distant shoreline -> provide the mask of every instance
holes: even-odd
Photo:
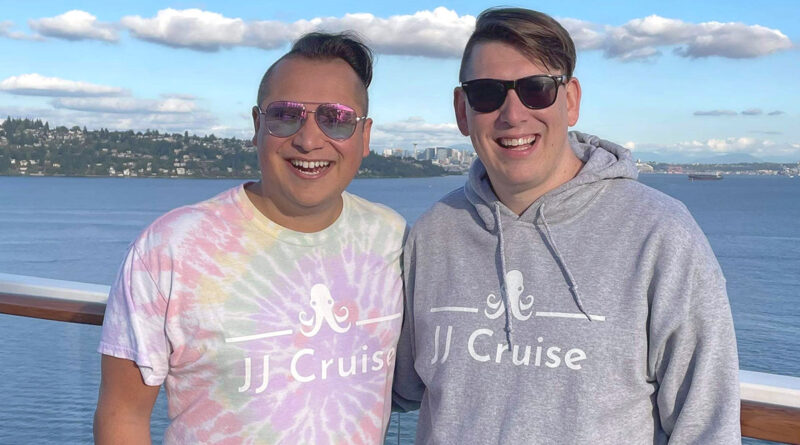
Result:
[[[92,179],[167,179],[190,180],[227,180],[250,181],[257,181],[260,179],[255,177],[201,176],[119,176],[97,175],[72,175],[50,174],[0,174],[0,177],[17,178],[69,178]],[[460,173],[458,174],[448,174],[432,176],[376,176],[372,175],[366,176],[357,176],[353,179],[413,179],[434,178],[454,176],[463,176],[467,173]]]

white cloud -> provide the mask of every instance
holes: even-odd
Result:
[[[605,30],[605,37],[600,44],[593,40],[592,45],[581,49],[602,49],[606,57],[618,59],[623,61],[647,59],[661,54],[660,47],[675,47],[675,54],[685,57],[698,58],[715,56],[730,58],[753,58],[792,48],[793,44],[788,37],[778,30],[756,25],[748,25],[741,23],[706,22],[697,24],[687,23],[680,20],[651,15],[647,17],[632,20],[619,27],[607,26]]]
[[[103,128],[122,131],[132,130],[136,131],[155,130],[182,133],[187,130],[190,134],[205,135],[213,133],[219,136],[233,136],[240,137],[243,132],[225,127],[221,127],[217,117],[205,111],[198,111],[191,113],[160,113],[138,114],[102,113],[88,113],[63,109],[5,107],[0,104],[0,113],[3,117],[40,119],[50,123],[51,128],[60,125],[71,127],[75,125],[84,126],[90,129],[98,129]]]
[[[52,101],[52,105],[56,108],[62,108],[80,111],[114,113],[190,113],[196,110],[194,101],[190,100],[175,98],[170,98],[159,100],[140,99],[128,97],[100,97],[98,98],[57,98]]]
[[[734,116],[738,114],[738,113],[732,110],[710,110],[706,111],[695,111],[693,114],[696,116]]]
[[[14,23],[10,21],[0,21],[0,37],[4,37],[15,40],[25,40],[42,41],[45,39],[39,35],[28,35],[21,32],[15,31],[10,30],[14,27]]]
[[[455,11],[441,6],[431,10],[418,11],[412,14],[378,17],[369,13],[350,13],[340,17],[320,17],[292,22],[268,21],[249,21],[199,9],[162,9],[150,18],[137,15],[123,16],[118,25],[128,30],[133,37],[166,46],[212,52],[242,46],[269,49],[282,48],[306,32],[317,30],[332,31],[353,30],[361,35],[378,54],[422,56],[436,58],[458,58],[475,24],[475,16],[459,14]],[[712,57],[751,58],[763,56],[795,47],[790,39],[778,29],[735,22],[723,23],[714,21],[695,23],[653,15],[634,19],[620,26],[603,25],[573,18],[558,19],[570,33],[579,50],[601,50],[606,57],[623,61],[652,60],[668,50],[681,57],[696,58]],[[29,21],[32,28],[47,36],[70,39],[93,39],[115,42],[118,38],[114,25],[98,22],[95,16],[83,11],[74,10],[58,16]],[[15,38],[37,38],[9,32],[10,22],[1,22],[0,36]]]
[[[134,37],[153,42],[179,48],[188,48],[203,51],[217,51],[223,47],[227,48],[244,44],[244,38],[247,28],[244,20],[227,18],[217,13],[195,9],[177,10],[169,8],[159,11],[154,18],[144,18],[140,16],[126,16],[121,19],[121,24],[129,30]]]
[[[312,31],[315,27],[306,21],[302,21],[291,24],[274,21],[257,21],[246,24],[246,32],[240,45],[256,47],[269,50],[270,49],[282,48],[298,38],[304,33]]]
[[[740,114],[743,116],[759,116],[764,115],[763,109],[757,108],[749,108],[737,113],[737,111],[720,109],[715,110],[695,111],[692,115],[699,116],[710,116],[714,117],[727,116],[736,116]],[[782,112],[784,111],[777,110],[766,113],[767,116],[778,116],[786,113]]]
[[[86,124],[92,128],[105,128],[123,131],[131,129],[138,131],[143,131],[148,129],[161,131],[182,133],[188,130],[190,134],[205,135],[214,133],[220,137],[220,132],[215,132],[214,129],[219,129],[217,117],[207,112],[197,112],[182,114],[137,114],[127,115],[99,113],[91,115],[92,125]]]
[[[118,35],[116,30],[113,25],[105,23],[98,22],[95,16],[87,12],[79,10],[72,10],[54,17],[37,19],[28,21],[30,28],[45,36],[70,40],[98,40],[108,42],[114,42],[118,41]]]
[[[730,23],[708,22],[693,26],[694,34],[684,47],[678,49],[678,54],[686,57],[697,58],[715,56],[730,58],[753,58],[792,48],[792,43],[789,38],[778,30],[768,28],[758,25],[746,25],[742,23]]]
[[[371,48],[378,53],[396,55],[412,55],[439,58],[457,58],[461,56],[465,45],[475,26],[475,17],[469,15],[459,16],[457,12],[439,6],[432,11],[419,11],[410,15],[398,15],[382,18],[367,13],[347,14],[341,18],[318,18],[305,22],[295,22],[294,26],[302,29],[310,25],[311,28],[331,31],[354,30],[366,38]]]
[[[571,18],[559,18],[558,21],[570,34],[577,49],[586,50],[592,50],[601,49],[605,40],[604,30],[602,26],[587,21]]]
[[[334,32],[354,30],[365,38],[376,52],[384,54],[405,55],[416,55],[434,57],[460,57],[464,44],[474,28],[475,18],[469,15],[460,16],[454,11],[440,6],[432,11],[420,11],[410,15],[398,15],[382,18],[366,13],[346,14],[342,17],[321,17],[289,23],[274,21],[258,21],[246,22],[239,18],[229,18],[218,13],[196,9],[175,10],[165,9],[158,12],[155,17],[127,16],[122,18],[121,23],[137,38],[168,46],[205,51],[216,51],[237,46],[248,46],[270,49],[282,47],[303,34],[315,30]]]
[[[721,154],[740,153],[749,154],[759,157],[796,156],[800,157],[800,144],[774,141],[770,139],[762,139],[750,137],[730,137],[726,138],[713,138],[705,140],[697,140],[687,141],[671,144],[637,143],[637,151],[644,153],[653,152],[663,154],[684,155],[696,158],[704,156],[712,156]]]
[[[4,91],[11,94],[41,96],[61,97],[110,96],[118,96],[128,94],[127,90],[121,88],[94,84],[86,82],[68,80],[52,77],[48,77],[42,76],[36,73],[8,77],[0,82],[0,91]]]
[[[429,123],[419,117],[411,117],[405,120],[381,124],[375,123],[372,128],[371,145],[373,149],[384,147],[398,147],[406,149],[413,149],[415,143],[420,148],[435,146],[448,146],[468,142],[469,139],[461,135],[455,123]]]
[[[737,138],[731,137],[732,138],[720,139],[711,139],[707,140],[705,145],[713,151],[725,153],[734,152],[751,151],[756,144],[765,145],[765,141],[761,141],[748,137],[741,137]]]
[[[164,98],[172,98],[188,100],[197,100],[196,96],[190,94],[170,93],[167,93],[159,95]]]

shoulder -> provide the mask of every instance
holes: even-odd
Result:
[[[606,206],[615,206],[613,228],[631,240],[642,242],[640,254],[662,262],[678,264],[687,261],[703,263],[718,269],[715,256],[705,234],[688,209],[682,202],[644,184],[631,180],[612,180],[603,197]],[[614,203],[622,203],[621,207]]]
[[[464,187],[459,187],[443,197],[422,214],[412,227],[410,234],[411,237],[437,236],[442,232],[448,232],[464,218],[472,218],[472,213],[474,213],[474,208],[467,198],[464,191]]]
[[[226,224],[230,224],[243,217],[239,204],[241,189],[241,185],[225,191],[211,198],[197,203],[176,208],[159,217],[141,232],[133,244],[137,249],[143,252],[160,247],[182,244],[189,238],[197,236],[209,236],[214,227]]]
[[[358,223],[370,226],[378,226],[400,235],[405,233],[407,225],[406,220],[396,211],[385,205],[367,200],[359,196],[346,192],[342,195],[346,205],[349,207],[348,212],[349,217],[358,221]]]
[[[372,217],[374,219],[392,223],[400,223],[405,224],[405,219],[398,213],[389,207],[379,203],[373,202],[354,194],[348,192],[344,192],[343,197],[351,207],[352,211],[358,214]]]
[[[702,234],[697,224],[687,207],[680,201],[660,191],[635,180],[627,179],[616,179],[608,181],[608,188],[604,194],[605,198],[617,203],[625,209],[626,218],[635,223],[662,229],[683,231]]]

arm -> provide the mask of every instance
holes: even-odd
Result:
[[[169,370],[169,349],[165,331],[167,300],[160,291],[146,262],[133,244],[128,252],[109,295],[98,352],[102,353],[100,390],[94,421],[94,436],[96,444],[150,444],[150,417],[160,386]],[[162,270],[159,266],[151,270]]]
[[[415,345],[413,299],[414,286],[415,256],[414,244],[410,236],[405,244],[403,256],[404,297],[404,315],[401,333],[398,343],[392,394],[392,411],[406,412],[418,409],[425,389],[424,385],[414,368],[415,360]]]
[[[740,444],[738,360],[733,324],[723,274],[705,237],[692,220],[688,227],[680,227],[668,234],[668,240],[663,243],[651,285],[650,344],[650,374],[658,383],[657,406],[662,428],[670,437],[670,444]]]
[[[110,444],[150,444],[150,417],[160,386],[149,386],[144,383],[138,367],[134,362],[102,354],[101,365],[101,383],[96,412],[94,418],[94,442],[99,445]]]

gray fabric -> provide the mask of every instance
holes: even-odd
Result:
[[[410,233],[404,254],[406,310],[397,357],[393,401],[402,409],[421,408],[417,436],[418,444],[665,444],[740,444],[737,351],[724,277],[705,237],[683,204],[636,181],[637,172],[628,150],[593,136],[570,132],[571,148],[585,164],[576,177],[541,197],[519,217],[502,204],[493,193],[485,169],[479,160],[473,164],[466,186],[449,194],[421,217]]]

